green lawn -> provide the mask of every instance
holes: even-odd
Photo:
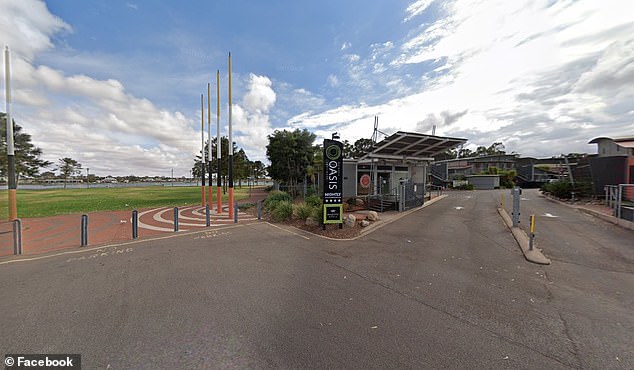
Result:
[[[152,186],[150,187],[109,188],[33,190],[17,190],[17,196],[18,218],[44,217],[65,214],[84,213],[97,211],[118,210],[129,210],[168,206],[183,206],[201,203],[201,187],[161,186]],[[0,195],[0,219],[4,220],[8,218],[8,196],[6,190],[1,190]],[[234,194],[235,200],[248,198],[250,189],[246,188],[236,188]],[[213,187],[213,202],[216,202],[216,188]],[[226,202],[228,195],[225,193],[222,200]]]

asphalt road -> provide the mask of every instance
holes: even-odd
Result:
[[[81,353],[83,368],[383,368],[634,368],[633,265],[627,254],[591,254],[595,262],[618,268],[604,270],[586,267],[587,263],[569,263],[544,248],[545,253],[555,259],[550,267],[527,263],[495,209],[501,192],[452,192],[448,198],[383,227],[355,241],[331,241],[297,232],[293,233],[265,223],[238,226],[16,263],[0,263],[0,353]],[[631,240],[631,234],[578,226],[593,235],[597,243]],[[552,214],[563,213],[563,206],[553,204]]]

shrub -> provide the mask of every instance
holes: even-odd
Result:
[[[278,201],[272,211],[272,215],[274,220],[280,222],[278,221],[283,221],[287,220],[291,218],[293,214],[293,203],[290,201]]]
[[[473,184],[463,184],[461,185],[456,187],[453,189],[460,190],[474,190],[475,188]]]
[[[306,197],[304,201],[305,201],[306,204],[312,207],[316,207],[320,208],[322,204],[322,200],[321,199],[318,195],[314,194],[316,195],[311,195]]]
[[[547,183],[542,186],[542,190],[558,198],[565,199],[571,199],[571,192],[573,188],[571,183],[566,181],[556,181],[558,182]]]
[[[314,213],[314,209],[315,208],[310,205],[305,203],[301,203],[294,206],[294,213],[298,218],[302,220],[306,220],[307,218],[312,216]]]
[[[241,211],[247,210],[256,206],[255,205],[254,203],[243,203],[238,205],[239,210],[243,210]]]
[[[311,216],[316,220],[317,220],[321,223],[323,219],[323,212],[321,204],[319,207],[313,207],[312,210],[313,212]]]
[[[547,183],[542,185],[541,190],[554,196],[558,198],[565,199],[572,199],[572,192],[575,192],[575,198],[582,197],[587,197],[592,196],[592,184],[587,182],[581,182],[577,183],[573,186],[570,182],[566,181],[555,181],[557,182]]]
[[[292,202],[292,198],[288,193],[276,190],[270,192],[268,197],[264,200],[264,208],[266,212],[273,212],[275,208],[277,208],[278,203],[283,202]]]

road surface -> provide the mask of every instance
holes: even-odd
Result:
[[[449,197],[387,225],[355,241],[333,241],[263,223],[241,225],[22,262],[0,262],[0,308],[0,349],[6,353],[81,353],[83,368],[378,368],[634,368],[633,264],[627,255],[596,255],[596,263],[614,267],[615,271],[590,269],[583,263],[569,263],[545,247],[546,236],[540,234],[546,254],[554,258],[551,266],[528,264],[495,209],[502,191],[450,193]],[[625,243],[633,234],[581,227],[596,235],[596,242]],[[564,215],[563,206],[552,204],[551,213]]]

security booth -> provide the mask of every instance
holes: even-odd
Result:
[[[434,156],[463,144],[468,140],[457,138],[446,137],[399,131],[375,144],[372,151],[356,161],[356,176],[354,180],[355,193],[343,195],[348,196],[354,196],[366,199],[368,208],[378,211],[397,210],[401,211],[422,205],[424,201],[428,172],[428,167]],[[344,181],[344,189],[352,189],[350,172],[348,172]],[[351,170],[350,161],[347,170]]]

